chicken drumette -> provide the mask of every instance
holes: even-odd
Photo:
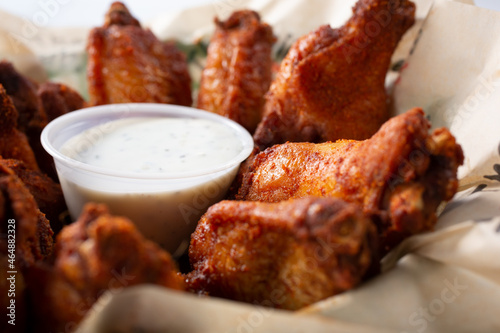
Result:
[[[128,219],[110,215],[106,207],[102,205],[88,204],[77,221],[63,229],[57,237],[53,265],[39,265],[30,271],[27,280],[35,310],[36,324],[39,330],[65,331],[73,329],[99,297],[108,290],[120,289],[143,283],[152,283],[179,290],[185,289],[183,278],[177,271],[177,267],[171,256],[154,243],[145,239]]]
[[[236,198],[243,200],[274,202],[307,196],[336,197],[361,204],[366,213],[378,216],[378,226],[383,250],[387,250],[409,235],[432,229],[436,219],[436,209],[443,202],[451,199],[458,188],[457,169],[463,162],[463,152],[450,132],[445,128],[437,129],[429,134],[430,125],[421,109],[414,109],[388,120],[373,137],[364,141],[344,140],[334,143],[289,143],[273,146],[260,153],[244,168],[240,177],[242,183]]]
[[[283,61],[277,77],[271,86],[264,109],[264,116],[255,133],[254,138],[260,149],[288,141],[301,142],[322,142],[343,139],[365,139],[373,135],[388,117],[387,96],[385,88],[385,80],[392,54],[402,35],[414,22],[415,5],[410,0],[359,0],[353,9],[353,15],[345,25],[338,29],[333,29],[329,26],[323,26],[298,40],[292,47]]]
[[[377,240],[375,227],[356,204],[351,204],[335,198],[304,198],[275,203],[224,201],[212,206],[200,221],[192,237],[189,253],[190,260],[194,270],[186,276],[191,289],[202,293],[272,307],[294,310],[354,287],[361,282],[369,268],[377,261]]]

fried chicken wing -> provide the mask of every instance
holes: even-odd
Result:
[[[194,270],[187,277],[192,289],[212,295],[272,307],[295,310],[354,287],[360,282],[370,266],[374,263],[377,253],[376,230],[371,220],[362,214],[360,207],[335,198],[305,198],[277,203],[246,202],[240,201],[224,201],[212,206],[202,218],[192,236],[189,255]]]
[[[40,136],[43,129],[54,117],[78,108],[78,101],[83,101],[82,97],[75,91],[66,86],[53,83],[44,83],[40,86],[18,72],[10,63],[4,61],[0,63],[0,84],[3,84],[6,91],[10,97],[18,113],[17,120],[17,129],[25,134],[36,159],[38,167],[45,173],[55,180],[57,180],[57,176],[52,158],[41,145]],[[55,86],[61,88],[56,92]],[[5,158],[13,156],[4,155]],[[30,164],[30,169],[34,166]],[[65,104],[63,108],[63,100]]]
[[[262,116],[262,110],[264,103],[264,95],[268,91],[272,78],[272,68],[271,49],[275,39],[271,28],[268,24],[262,23],[259,16],[256,12],[248,10],[235,11],[226,21],[215,20],[216,29],[208,47],[207,62],[202,73],[197,103],[198,108],[210,111],[227,117],[239,123],[251,133],[253,133]]]
[[[2,84],[7,93],[11,98],[18,112],[18,116],[17,125],[19,130],[31,137],[31,134],[38,135],[37,139],[39,139],[39,134],[43,128],[47,123],[47,118],[40,99],[37,93],[37,84],[31,81],[18,72],[10,62],[4,61],[0,61],[0,84]]]
[[[344,26],[338,29],[333,29],[329,26],[323,26],[298,40],[291,48],[282,63],[277,77],[271,86],[264,108],[264,115],[254,135],[255,142],[262,150],[267,147],[288,141],[297,142],[318,142],[335,141],[339,139],[366,139],[373,135],[388,117],[387,96],[385,88],[385,78],[390,65],[391,56],[404,32],[414,23],[415,4],[408,0],[359,0],[353,9],[353,15]]]
[[[88,204],[77,221],[63,229],[57,237],[54,255],[54,263],[52,267],[39,265],[27,275],[28,286],[36,286],[30,292],[34,306],[37,327],[43,331],[72,331],[100,295],[109,290],[116,290],[143,283],[152,283],[179,290],[184,290],[184,281],[170,255],[152,242],[145,239],[128,219],[110,215],[104,205]]]
[[[88,58],[87,75],[91,105],[97,105],[114,103],[141,102],[176,104],[190,106],[192,102],[191,89],[191,81],[187,68],[187,64],[184,54],[171,42],[160,42],[150,30],[143,29],[137,20],[133,18],[127,8],[121,2],[115,2],[110,7],[103,27],[95,28],[90,32],[87,45]]]
[[[0,314],[4,319],[0,325],[0,332],[22,332],[25,324],[25,285],[24,272],[37,261],[42,260],[51,254],[53,245],[52,231],[46,218],[39,210],[33,197],[21,181],[10,168],[0,164],[0,286]],[[11,299],[15,299],[15,314],[13,318],[7,316],[12,312],[7,308],[11,306]],[[16,325],[14,326],[6,322],[13,319]],[[15,286],[15,297],[12,297],[13,285]]]
[[[364,141],[344,140],[334,143],[288,143],[274,146],[258,154],[246,169],[246,173],[242,177],[242,184],[236,198],[243,200],[254,200],[268,202],[274,202],[307,196],[336,197],[363,205],[365,212],[378,215],[380,219],[378,227],[383,248],[387,250],[409,235],[432,229],[436,219],[436,210],[439,204],[452,198],[458,188],[457,169],[463,162],[463,152],[448,129],[441,128],[428,133],[430,125],[421,109],[412,109],[387,121],[373,137]]]
[[[24,133],[17,129],[17,125],[18,113],[11,99],[1,84],[0,85],[0,156],[4,158],[11,158],[23,161],[27,166],[33,170],[39,170],[37,161],[29,143],[28,139]]]
[[[15,220],[16,258],[22,267],[32,265],[35,261],[44,259],[52,252],[53,242],[52,236],[53,234],[49,223],[44,214],[40,212],[36,202],[32,195],[23,183],[15,174],[11,169],[0,163],[0,218],[1,234],[8,235],[8,220]],[[6,253],[8,238],[0,238],[0,248],[2,253]]]
[[[81,109],[87,106],[87,104],[81,95],[75,90],[64,84],[52,82],[44,82],[38,86],[37,94],[47,117],[47,120],[50,121],[62,115],[75,110]],[[58,181],[57,170],[56,172],[52,156],[49,155],[41,145],[40,134],[38,134],[35,143],[31,142],[32,147],[34,147],[35,154],[41,170],[55,180]]]
[[[37,95],[39,96],[48,119],[50,121],[66,113],[86,107],[86,103],[82,96],[76,91],[64,84],[52,82],[45,82],[40,85],[37,91]]]
[[[58,183],[56,183],[49,177],[39,171],[29,169],[22,161],[11,159],[4,159],[0,158],[0,165],[12,170],[33,196],[41,212],[45,214],[50,223],[51,228],[56,234],[61,230],[63,223],[63,218],[67,210],[66,204],[64,198],[61,187]]]

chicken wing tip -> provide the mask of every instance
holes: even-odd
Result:
[[[108,27],[112,25],[131,25],[140,27],[141,26],[139,22],[136,18],[132,16],[125,4],[119,1],[114,1],[111,5],[105,17],[105,22],[104,27]]]

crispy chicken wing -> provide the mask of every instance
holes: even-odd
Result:
[[[61,230],[63,223],[63,219],[67,210],[61,187],[58,183],[56,183],[49,177],[41,172],[30,169],[21,161],[12,159],[4,159],[0,158],[0,165],[12,170],[33,196],[41,212],[45,214],[50,223],[51,228],[56,234]]]
[[[87,104],[81,95],[76,91],[64,84],[52,82],[46,82],[39,85],[37,93],[48,120],[48,122],[66,113],[86,107]],[[30,143],[34,149],[36,157],[42,171],[48,175],[53,179],[58,181],[58,178],[52,156],[49,155],[41,145],[40,134],[38,134],[36,140],[34,143],[30,141]]]
[[[66,113],[86,107],[86,102],[80,94],[65,84],[50,82],[45,82],[40,85],[37,91],[37,93],[40,99],[48,119],[50,121]]]
[[[0,288],[0,314],[4,320],[0,324],[0,332],[22,332],[25,324],[25,281],[24,277],[25,271],[37,261],[42,260],[51,254],[53,245],[52,231],[46,217],[40,212],[32,195],[11,169],[0,163]],[[11,312],[11,300],[15,300],[14,317],[8,317]],[[14,326],[6,322],[13,319],[16,325]]]
[[[347,23],[339,29],[333,29],[329,26],[323,26],[298,40],[291,48],[282,63],[278,74],[269,91],[264,109],[264,116],[254,135],[255,142],[262,149],[278,143],[289,141],[298,142],[317,142],[334,141],[340,139],[365,139],[373,135],[388,117],[387,96],[385,88],[385,78],[390,65],[391,56],[402,35],[414,22],[415,5],[410,0],[359,0],[353,9],[353,15]]]
[[[246,128],[252,134],[261,119],[265,93],[268,91],[272,77],[272,69],[271,49],[275,39],[272,32],[272,28],[267,24],[261,22],[259,16],[256,12],[248,10],[235,11],[226,21],[215,20],[216,30],[209,45],[206,65],[202,73],[197,103],[199,108],[220,114],[237,122]]]
[[[387,250],[409,235],[431,229],[436,221],[436,210],[439,204],[452,198],[458,188],[457,169],[463,162],[463,152],[448,129],[441,128],[428,133],[430,125],[421,109],[414,109],[387,121],[373,137],[364,141],[345,140],[334,143],[288,143],[274,146],[258,154],[246,169],[246,173],[242,177],[242,185],[236,198],[243,200],[254,200],[272,202],[308,196],[335,197],[362,204],[367,213],[379,215],[380,219],[378,227],[383,248]]]
[[[38,95],[37,94],[37,84],[31,81],[18,72],[16,70],[11,63],[4,61],[0,61],[0,82],[11,98],[18,112],[18,129],[25,133],[30,137],[32,133],[34,136],[41,132],[43,128],[47,123],[47,118]]]
[[[25,165],[33,170],[39,170],[39,168],[32,149],[29,143],[28,139],[24,133],[17,129],[17,125],[18,113],[11,99],[1,84],[0,85],[0,156],[4,158],[11,158],[23,161]]]
[[[202,218],[192,236],[189,254],[193,269],[187,279],[194,290],[211,295],[272,307],[294,310],[354,287],[360,282],[377,256],[376,230],[371,220],[362,214],[360,207],[335,198],[305,198],[275,203],[224,201],[212,206]]]
[[[34,306],[37,326],[42,331],[72,331],[94,303],[104,292],[116,290],[143,283],[152,283],[179,290],[184,290],[184,281],[170,255],[153,243],[145,239],[128,219],[110,215],[104,205],[88,204],[79,219],[71,225],[64,227],[57,238],[54,254],[54,265],[50,267],[40,265],[30,272],[27,279],[30,289]]]
[[[3,61],[0,64],[0,82],[4,87],[7,93],[10,97],[17,111],[17,129],[25,134],[36,159],[38,165],[42,171],[51,177],[56,180],[57,176],[52,158],[41,145],[40,136],[43,129],[49,121],[62,114],[75,110],[84,106],[84,100],[76,91],[62,84],[58,84],[49,82],[39,85],[21,74],[9,62]],[[17,158],[3,154],[5,158],[10,157]],[[34,168],[30,162],[29,168]]]
[[[37,94],[37,84],[18,72],[16,70],[10,62],[2,61],[0,64],[0,82],[4,87],[8,95],[10,96],[17,111],[17,128],[27,136],[28,142],[33,152],[37,162],[38,167],[53,178],[56,174],[54,170],[52,157],[45,151],[41,144],[40,139],[41,132],[48,122],[46,114],[39,97]],[[29,167],[34,167],[30,163]],[[3,157],[12,157],[7,155]]]
[[[1,235],[10,235],[8,221],[11,219],[15,220],[16,259],[22,267],[32,265],[35,261],[43,259],[50,255],[52,251],[53,241],[52,237],[53,233],[49,223],[44,214],[40,212],[36,202],[32,195],[20,179],[15,174],[11,169],[0,163],[0,217]],[[0,239],[0,248],[2,253],[6,253],[8,240],[8,236]]]
[[[178,50],[174,43],[165,43],[158,40],[150,30],[143,29],[137,20],[133,18],[127,8],[121,2],[114,2],[107,14],[104,27],[95,28],[91,31],[88,40],[87,49],[89,57],[87,72],[90,100],[90,105],[97,105],[115,103],[138,102],[165,103],[191,106],[192,102],[190,79],[184,54]]]

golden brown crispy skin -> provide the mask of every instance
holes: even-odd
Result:
[[[183,279],[170,255],[153,243],[145,239],[128,219],[110,215],[104,205],[88,204],[77,221],[63,229],[57,237],[53,267],[39,266],[32,270],[27,278],[35,311],[36,322],[41,331],[64,331],[75,327],[98,298],[106,291],[115,291],[131,286],[143,283],[152,283],[179,290],[185,289]]]
[[[56,183],[48,176],[40,172],[29,169],[22,161],[11,159],[4,159],[0,158],[0,165],[1,165],[12,170],[20,179],[33,196],[41,212],[45,214],[50,223],[51,228],[56,234],[61,230],[63,223],[63,219],[67,210],[61,187],[58,183]]]
[[[212,206],[202,218],[192,236],[189,254],[194,271],[188,274],[187,279],[192,289],[202,293],[272,307],[295,310],[354,287],[361,281],[377,254],[376,241],[376,230],[371,220],[362,214],[360,207],[335,198],[305,198],[277,203],[246,202],[240,201],[224,201]]]
[[[27,166],[33,170],[39,170],[39,168],[32,149],[25,134],[17,129],[17,125],[18,113],[12,101],[1,84],[0,85],[0,156],[4,158],[11,158],[23,161]]]
[[[387,96],[384,84],[393,51],[404,32],[414,23],[415,4],[408,0],[359,0],[353,9],[353,15],[345,25],[339,29],[323,26],[298,40],[292,47],[283,61],[279,72],[269,91],[264,109],[264,116],[255,133],[254,140],[261,150],[274,144],[290,141],[297,142],[316,142],[335,141],[339,139],[365,139],[373,135],[388,117]]]
[[[226,21],[215,20],[216,29],[208,47],[207,62],[202,73],[197,103],[198,108],[210,111],[224,116],[236,121],[252,133],[261,119],[265,93],[268,91],[272,77],[272,67],[271,50],[275,39],[272,32],[272,28],[267,24],[261,22],[259,16],[256,12],[248,10],[235,11]]]
[[[436,221],[436,210],[439,204],[452,198],[458,188],[457,169],[463,162],[463,152],[450,132],[444,128],[428,133],[430,125],[421,109],[414,109],[387,121],[373,137],[364,141],[345,140],[335,143],[288,143],[274,146],[257,155],[242,177],[242,185],[236,198],[243,200],[252,200],[274,202],[307,196],[338,197],[348,201],[362,204],[367,213],[380,215],[379,231],[383,248],[387,250],[409,235],[431,229]]]
[[[49,121],[50,121],[66,113],[86,107],[86,103],[80,94],[68,86],[60,83],[46,82],[40,85],[37,92]]]
[[[126,7],[122,3],[114,2],[106,16],[106,22],[103,27],[95,28],[90,32],[87,44],[87,48],[89,59],[87,69],[87,77],[89,86],[90,104],[97,105],[115,103],[141,102],[177,104],[190,106],[192,104],[191,83],[184,54],[178,50],[174,43],[165,43],[158,40],[150,30],[142,29],[137,20],[132,17]]]

